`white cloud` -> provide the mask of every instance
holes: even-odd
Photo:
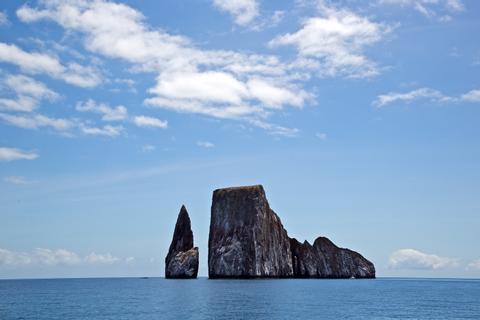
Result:
[[[47,54],[35,52],[32,53],[25,51],[13,44],[9,44],[0,42],[0,62],[10,63],[16,65],[25,72],[33,74],[43,73],[57,79],[61,79],[70,84],[82,87],[93,87],[99,85],[102,79],[101,74],[94,67],[82,66],[76,63],[71,63],[67,65],[63,65],[56,57]]]
[[[321,0],[319,7],[321,16],[306,19],[301,29],[296,32],[278,36],[269,42],[270,47],[287,46],[291,45],[296,47],[299,56],[296,65],[305,67],[318,69],[323,76],[342,76],[363,78],[378,75],[380,70],[376,63],[368,59],[363,53],[365,48],[378,42],[389,32],[390,28],[384,25],[370,21],[368,18],[360,16],[353,12],[346,9],[339,9],[327,6]]]
[[[196,113],[212,117],[242,120],[248,122],[253,119],[263,121],[275,108],[280,109],[287,106],[302,106],[307,95],[293,83],[296,79],[291,66],[280,62],[276,56],[246,54],[222,50],[203,50],[196,48],[188,38],[171,34],[159,29],[153,29],[145,24],[145,17],[138,11],[126,5],[107,1],[66,1],[44,0],[37,9],[26,5],[17,10],[17,15],[23,22],[33,22],[45,19],[53,20],[70,32],[78,32],[84,36],[84,44],[87,50],[111,58],[120,58],[132,64],[134,70],[140,72],[157,73],[157,84],[149,91],[153,96],[143,101],[148,105],[180,112]],[[264,90],[275,91],[276,96],[273,98],[248,84],[261,78]]]
[[[42,99],[52,101],[56,100],[59,96],[57,93],[51,90],[44,84],[30,77],[22,75],[7,75],[2,81],[2,85],[12,92],[16,94],[16,99],[0,98],[0,109],[3,109],[13,111],[30,112],[34,110]]]
[[[468,92],[457,97],[453,96],[448,96],[437,90],[429,88],[420,88],[409,92],[401,93],[395,92],[391,92],[386,94],[380,95],[377,98],[372,104],[378,107],[382,107],[386,105],[398,102],[410,103],[418,100],[425,99],[431,102],[435,103],[458,102],[465,102],[476,103],[480,102],[480,89],[472,90]]]
[[[377,106],[380,107],[397,102],[410,102],[421,99],[427,99],[433,102],[447,102],[453,99],[449,97],[440,92],[440,91],[429,88],[421,88],[409,92],[403,93],[392,92],[385,94],[377,96],[377,99],[372,103]]]
[[[5,12],[0,12],[0,26],[3,25],[7,25],[9,23],[7,15]]]
[[[216,146],[211,142],[207,141],[197,141],[197,146],[204,148],[212,148]]]
[[[448,21],[452,18],[448,13],[456,13],[466,10],[462,0],[380,0],[378,1],[380,4],[393,5],[398,5],[398,6],[411,8],[428,18],[438,18],[439,21]]]
[[[111,253],[102,254],[98,254],[94,252],[91,253],[82,258],[80,255],[74,252],[63,249],[57,249],[55,250],[43,248],[37,248],[28,253],[11,251],[6,249],[0,248],[0,267],[5,266],[15,267],[30,266],[28,265],[36,266],[40,265],[47,266],[65,265],[69,266],[78,265],[90,265],[113,264],[122,260],[110,254]],[[128,263],[134,260],[132,256],[124,260]]]
[[[24,177],[20,176],[8,176],[3,179],[5,182],[17,185],[26,185],[34,183],[34,182],[29,180]]]
[[[0,161],[4,161],[25,160],[33,160],[39,157],[37,153],[24,151],[14,148],[12,148],[0,147]]]
[[[467,265],[467,270],[480,270],[480,259],[477,259],[471,262]]]
[[[142,151],[145,152],[151,152],[155,150],[157,148],[153,145],[143,145],[142,147]]]
[[[85,261],[89,264],[113,264],[119,261],[119,258],[113,256],[109,253],[105,254],[97,254],[93,252],[91,253],[85,257]]]
[[[421,269],[432,270],[456,267],[458,263],[457,259],[450,258],[446,257],[436,256],[438,255],[424,253],[414,249],[403,249],[395,251],[390,257],[388,266],[393,269]]]
[[[90,99],[85,102],[79,101],[76,105],[76,110],[82,112],[93,112],[98,113],[103,115],[101,120],[108,121],[115,121],[126,120],[128,113],[127,108],[121,105],[115,107],[111,107],[104,103],[96,103],[94,100]]]
[[[235,23],[241,26],[245,26],[252,22],[259,14],[259,5],[257,0],[213,0],[213,4],[218,8],[223,11],[227,12],[232,15],[235,19]]]
[[[135,258],[133,257],[127,257],[126,259],[125,257],[125,262],[128,264],[130,264],[134,262],[135,260]]]
[[[319,139],[323,141],[327,140],[327,136],[328,137],[326,133],[316,133],[315,136]]]
[[[135,116],[133,120],[136,125],[140,127],[152,127],[166,129],[168,126],[168,122],[157,118],[140,115],[141,116]]]
[[[0,113],[0,119],[12,125],[23,128],[28,129],[37,129],[41,127],[50,127],[58,131],[66,131],[74,127],[75,123],[70,120],[66,119],[58,118],[53,118],[39,114],[19,115],[15,115]]]
[[[84,134],[89,135],[100,136],[115,137],[121,134],[124,130],[123,126],[116,126],[106,125],[102,127],[91,127],[84,124],[80,124],[80,129]]]
[[[477,90],[472,90],[461,96],[461,100],[468,102],[480,102],[480,89],[475,89]]]

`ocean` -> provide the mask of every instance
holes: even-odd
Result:
[[[209,280],[205,278],[194,280],[168,280],[161,278],[103,278],[93,279],[4,280],[0,281],[0,320],[27,319],[44,320],[129,319],[307,319],[480,319],[480,280],[443,279],[411,279],[381,278],[370,280],[322,280],[310,279],[246,280]]]

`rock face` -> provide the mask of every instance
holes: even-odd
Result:
[[[226,278],[230,277],[239,278],[264,277],[293,277],[293,272],[290,249],[290,240],[279,218],[270,208],[261,185],[255,186],[230,188],[214,190],[213,196],[209,241],[208,265],[210,278]]]
[[[290,239],[279,218],[270,208],[262,185],[229,188],[214,190],[213,197],[209,241],[208,264],[210,278],[254,278],[258,277],[289,278],[375,278],[375,269],[373,264],[358,253],[348,249],[339,248],[328,239],[324,237],[317,238],[312,246],[306,240],[303,244],[294,239]]]
[[[198,248],[194,247],[193,238],[193,233],[191,229],[191,224],[189,216],[185,206],[182,206],[178,216],[172,241],[167,255],[165,259],[165,278],[197,278],[199,261],[199,255]]]
[[[294,277],[302,278],[375,278],[375,269],[373,264],[358,253],[351,250],[338,247],[327,238],[323,237],[318,237],[312,246],[306,241],[302,244],[295,239],[291,239],[292,262],[294,273]]]

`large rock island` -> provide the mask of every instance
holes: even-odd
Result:
[[[165,278],[177,278],[184,279],[197,278],[199,261],[199,252],[197,247],[194,247],[193,238],[193,233],[191,229],[191,222],[185,206],[182,206],[178,216],[172,241],[167,255],[165,259]]]
[[[208,269],[210,278],[350,278],[375,278],[375,272],[374,265],[357,252],[347,249],[339,248],[326,238],[320,236],[311,246],[306,240],[303,244],[294,239],[289,238],[278,216],[270,207],[265,195],[264,188],[260,185],[219,189],[214,191],[212,204],[208,254]]]

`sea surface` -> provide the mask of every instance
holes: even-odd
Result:
[[[194,280],[168,280],[161,278],[106,278],[98,279],[4,280],[0,281],[0,320],[21,319],[50,320],[99,319],[292,319],[480,319],[480,280],[382,278],[371,280],[317,280],[313,279],[253,280],[209,280],[205,278]]]

